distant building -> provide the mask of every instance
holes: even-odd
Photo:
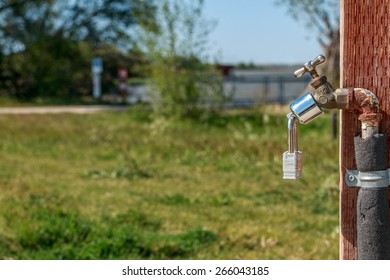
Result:
[[[226,77],[230,76],[232,71],[234,68],[234,66],[232,65],[216,65],[217,69],[221,72],[224,77]]]

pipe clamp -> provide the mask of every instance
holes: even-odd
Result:
[[[390,169],[385,170],[377,171],[370,171],[364,172],[357,170],[346,170],[345,177],[345,182],[348,187],[354,187],[377,188],[384,188],[390,186]]]

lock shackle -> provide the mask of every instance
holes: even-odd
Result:
[[[291,153],[298,151],[298,120],[296,116],[294,114],[290,113],[287,115],[288,121],[288,152]]]

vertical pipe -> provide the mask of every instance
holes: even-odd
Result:
[[[390,251],[388,204],[388,188],[366,188],[362,187],[359,191],[357,203],[357,236],[358,260],[390,260]]]
[[[357,238],[358,260],[390,260],[390,231],[388,209],[388,187],[366,187],[362,186],[359,191],[357,201]],[[355,137],[355,152],[357,167],[360,172],[387,170],[386,145],[387,139],[386,135],[376,133],[379,128],[374,126],[362,132],[362,137],[359,136]]]

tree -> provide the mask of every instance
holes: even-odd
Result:
[[[90,61],[94,54],[103,46],[110,44],[123,51],[129,49],[131,45],[131,27],[140,24],[146,25],[155,30],[154,20],[155,6],[152,0],[99,0],[95,1],[83,0],[74,1],[60,0],[38,0],[34,1],[18,0],[4,0],[0,6],[0,73],[1,81],[0,85],[3,90],[21,99],[30,99],[40,95],[48,95],[69,96],[75,92],[84,94],[90,90]]]
[[[149,70],[156,95],[153,102],[155,110],[160,113],[172,116],[200,117],[206,111],[205,104],[218,103],[223,100],[221,76],[206,62],[207,58],[208,37],[213,27],[213,22],[205,19],[202,14],[204,0],[191,1],[165,0],[160,3],[157,20],[159,33],[154,35],[144,31],[143,36],[144,42],[148,51],[150,66]]]
[[[127,45],[129,48],[130,31],[130,26],[142,23],[150,28],[156,28],[154,21],[155,6],[152,0],[100,0],[96,1],[82,0],[75,1],[59,0],[38,0],[34,1],[18,0],[4,0],[2,6],[0,6],[0,40],[8,45],[2,44],[3,51],[10,52],[16,52],[25,48],[31,43],[41,39],[43,37],[54,37],[75,41],[87,41],[97,45],[104,43],[110,43]]]
[[[317,33],[317,38],[327,59],[326,73],[331,81],[339,81],[340,75],[339,71],[340,61],[340,24],[339,1],[335,0],[277,0],[276,3],[286,6],[288,13],[295,19],[304,22],[309,28],[313,28]]]

